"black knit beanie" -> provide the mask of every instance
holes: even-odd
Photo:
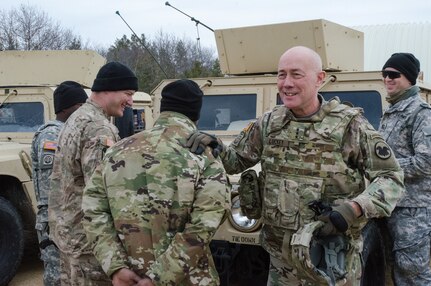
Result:
[[[88,97],[86,93],[80,84],[76,82],[72,81],[64,81],[55,89],[54,94],[54,104],[55,114],[57,114],[61,111],[79,103],[85,103]]]
[[[170,83],[163,88],[161,94],[162,98],[161,101],[160,112],[167,111],[172,111],[180,113],[185,115],[193,121],[197,121],[200,117],[200,109],[201,111],[203,93],[197,84],[193,81],[185,79],[181,79]]]
[[[108,91],[131,90],[138,91],[138,80],[133,71],[126,66],[118,62],[110,62],[101,67],[98,73],[91,89],[93,91]]]
[[[400,72],[409,80],[412,85],[415,85],[420,69],[420,63],[418,59],[414,55],[410,53],[394,53],[387,61],[384,65],[382,69],[383,70],[388,67],[394,68]]]

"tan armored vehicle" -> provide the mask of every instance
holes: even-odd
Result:
[[[91,86],[99,69],[107,60],[93,51],[1,51],[0,56],[0,285],[6,285],[14,275],[21,261],[24,249],[31,251],[38,251],[37,239],[34,229],[37,208],[31,174],[30,145],[35,131],[44,123],[55,118],[53,99],[53,92],[60,83],[66,80],[74,80],[85,86],[89,95]],[[152,126],[151,99],[147,93],[138,92],[134,98],[136,105],[133,115],[135,119],[135,129],[139,130],[144,128],[145,118],[148,125]]]
[[[363,71],[364,53],[364,33],[324,20],[308,21],[240,28],[216,30],[215,34],[221,70],[227,76],[216,78],[193,78],[204,90],[203,106],[198,128],[203,131],[217,135],[227,144],[235,138],[247,124],[271,109],[280,102],[277,94],[276,79],[278,60],[282,53],[290,47],[300,45],[309,47],[320,53],[327,76],[320,92],[327,99],[337,96],[343,101],[364,108],[365,116],[376,129],[385,106],[385,90],[380,71]],[[212,244],[213,253],[221,278],[222,285],[266,285],[268,265],[268,256],[259,246],[259,232],[260,222],[246,218],[240,212],[238,197],[234,197],[238,175],[230,178],[233,185],[232,213],[215,235]],[[373,220],[363,231],[365,242],[363,255],[365,270],[362,285],[385,285],[385,260],[381,234]],[[172,80],[166,80],[153,90],[155,118],[159,109],[161,89]],[[431,100],[431,89],[422,82],[417,82],[422,90],[422,95],[429,103]]]

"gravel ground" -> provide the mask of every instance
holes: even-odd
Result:
[[[34,255],[28,255],[23,257],[23,260],[19,269],[17,273],[8,286],[43,286],[43,265],[42,261],[37,257],[39,256],[32,254]]]

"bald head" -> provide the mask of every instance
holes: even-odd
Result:
[[[282,63],[286,61],[290,61],[293,59],[297,60],[297,59],[302,61],[309,69],[315,72],[319,72],[322,71],[322,61],[318,53],[317,53],[313,50],[307,47],[301,46],[296,46],[287,50],[280,58],[279,64],[279,68]]]

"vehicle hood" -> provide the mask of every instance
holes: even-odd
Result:
[[[30,152],[31,144],[25,144],[13,142],[0,142],[0,176],[5,176],[3,175],[15,177],[22,182],[31,180],[30,176],[25,169],[19,155],[21,151],[25,151],[30,156]]]

